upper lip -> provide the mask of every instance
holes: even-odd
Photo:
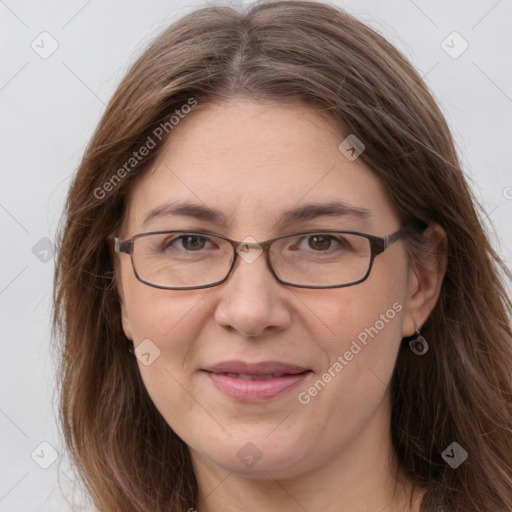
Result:
[[[299,374],[309,370],[308,369],[295,364],[291,364],[274,361],[267,361],[256,363],[250,363],[236,360],[234,361],[229,361],[221,362],[211,366],[204,368],[205,371],[217,374],[232,373],[236,374],[259,375],[272,375],[276,374],[291,375]]]

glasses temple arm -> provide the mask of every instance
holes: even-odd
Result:
[[[418,220],[414,222],[405,226],[396,232],[384,238],[384,249],[385,249],[398,240],[404,236],[404,235],[413,230],[418,230],[422,232],[429,226],[425,222]]]

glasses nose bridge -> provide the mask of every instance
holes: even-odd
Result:
[[[239,258],[245,261],[246,263],[251,264],[262,255],[265,259],[267,268],[275,279],[277,279],[270,260],[270,248],[275,239],[268,240],[263,242],[249,242],[232,240],[228,239],[229,242],[233,250],[233,259],[230,270],[226,276],[225,280],[229,279],[234,272]],[[241,254],[240,248],[243,244],[250,247],[257,248],[262,250],[262,254],[258,255],[253,261],[247,261]]]

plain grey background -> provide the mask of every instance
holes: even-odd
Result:
[[[72,510],[61,493],[78,498],[80,493],[59,437],[56,420],[55,368],[50,352],[50,319],[53,261],[51,246],[69,183],[95,126],[115,88],[128,67],[161,29],[204,2],[152,0],[148,1],[52,0],[0,0],[0,87],[1,173],[0,206],[1,240],[0,293],[1,330],[0,411],[0,512]],[[498,252],[510,264],[512,243],[512,175],[510,171],[512,136],[512,69],[507,55],[512,47],[512,0],[358,0],[334,2],[377,29],[406,54],[425,79],[446,114],[475,193],[485,207],[487,220]]]

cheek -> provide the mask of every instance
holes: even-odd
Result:
[[[318,461],[332,453],[353,445],[362,431],[370,432],[376,439],[380,439],[379,432],[384,431],[389,420],[388,391],[400,343],[402,304],[387,294],[370,294],[356,293],[351,296],[341,297],[336,301],[327,301],[319,309],[323,323],[328,324],[333,333],[325,334],[317,339],[317,349],[324,352],[323,367],[307,385],[297,390],[297,413],[295,422],[313,426],[312,440],[319,443],[315,448]]]
[[[326,380],[338,383],[344,393],[350,389],[350,396],[360,393],[365,394],[369,381],[383,389],[387,386],[394,366],[401,339],[401,323],[403,304],[393,296],[383,295],[377,296],[375,294],[359,301],[353,296],[348,300],[339,300],[326,303],[318,309],[322,327],[317,330],[316,339],[318,345],[327,355],[325,367],[321,369]]]
[[[313,386],[303,389],[301,404],[311,404],[328,416],[343,417],[346,425],[346,415],[350,412],[354,425],[366,415],[371,415],[382,401],[392,376],[401,340],[401,328],[406,292],[406,275],[392,269],[386,273],[373,273],[372,278],[358,285],[308,297],[304,295],[303,300],[316,327],[311,330],[318,348],[324,352],[323,365]]]
[[[205,312],[202,304],[205,294],[205,290],[190,291],[183,295],[178,291],[152,289],[142,284],[147,290],[139,288],[139,293],[127,293],[125,308],[132,330],[135,348],[144,340],[149,339],[160,349],[162,358],[170,365],[183,364],[186,355],[191,349],[201,330],[201,326],[204,322]]]
[[[188,425],[175,418],[187,418],[197,414],[197,402],[194,398],[197,394],[193,388],[190,378],[195,368],[193,367],[194,355],[198,349],[197,344],[206,319],[210,313],[205,310],[204,296],[209,292],[204,290],[189,291],[182,293],[178,291],[159,290],[137,282],[126,288],[126,310],[131,323],[138,366],[146,389],[155,406],[180,437],[186,437]]]
[[[122,286],[123,315],[129,323],[133,336],[133,342],[136,347],[143,339],[150,339],[163,350],[166,344],[175,340],[178,344],[181,339],[187,339],[198,326],[197,317],[197,307],[201,302],[208,290],[197,290],[184,292],[177,290],[165,290],[149,286],[137,280],[129,263],[124,262],[120,269],[120,275]]]
[[[182,291],[163,290],[148,286],[138,281],[133,275],[132,269],[124,267],[121,272],[123,287],[123,316],[129,325],[141,375],[150,395],[157,406],[163,397],[180,397],[180,388],[178,383],[183,381],[183,376],[195,347],[195,340],[199,339],[206,315],[204,298],[210,292],[206,290]]]
[[[315,339],[324,341],[332,355],[340,355],[350,348],[354,340],[367,352],[383,354],[387,353],[386,346],[391,344],[391,353],[400,339],[402,313],[407,293],[407,277],[405,272],[399,272],[391,268],[387,273],[372,272],[369,279],[357,285],[345,288],[326,290],[311,295],[303,294],[300,300],[305,304],[303,321],[315,326]],[[374,338],[378,343],[369,344]]]

